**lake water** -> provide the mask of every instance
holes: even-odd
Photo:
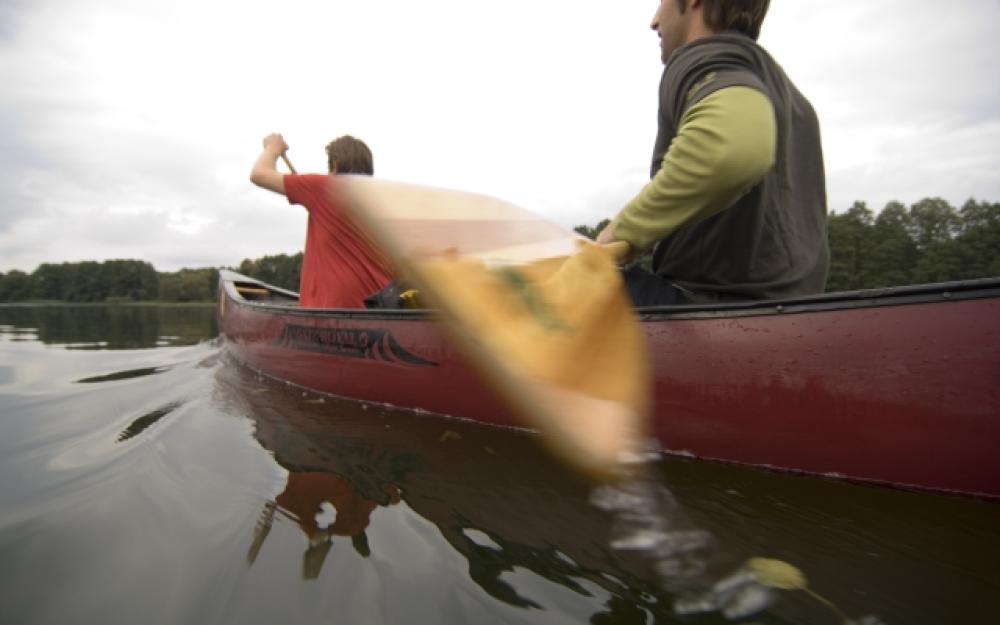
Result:
[[[548,457],[531,435],[322,396],[256,375],[228,359],[217,335],[213,309],[204,307],[50,307],[0,306],[0,624],[267,623],[541,623],[730,623],[720,612],[678,617],[674,599],[642,554],[610,548],[613,519],[591,503],[590,486]],[[783,592],[767,611],[734,622],[766,624],[810,623],[982,624],[1000,621],[1000,504],[958,497],[906,492],[681,459],[664,459],[654,465],[652,479],[677,502],[670,521],[714,537],[699,556],[707,579],[721,579],[754,556],[790,561],[807,575],[810,589],[834,605],[834,609],[803,591]]]

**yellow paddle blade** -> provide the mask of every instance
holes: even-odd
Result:
[[[344,176],[337,185],[349,208],[392,259],[401,275],[420,290],[420,298],[438,310],[448,335],[523,420],[541,431],[552,448],[567,461],[598,478],[615,478],[624,455],[638,452],[648,426],[651,377],[643,339],[611,252],[511,204],[485,196]]]

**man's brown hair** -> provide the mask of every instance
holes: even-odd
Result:
[[[692,6],[702,5],[706,25],[715,32],[720,32],[729,30],[740,32],[757,41],[759,36],[762,23],[769,7],[769,0],[693,0]],[[686,10],[689,0],[676,0],[683,14]]]
[[[326,147],[329,171],[344,174],[358,174],[373,175],[373,159],[372,152],[365,143],[349,135],[344,135],[330,142]]]

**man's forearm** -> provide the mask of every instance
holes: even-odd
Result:
[[[253,183],[263,188],[285,195],[284,176],[277,169],[277,160],[289,147],[280,134],[273,133],[264,138],[262,142],[263,150],[252,168],[250,178]]]
[[[253,165],[250,176],[251,181],[258,186],[279,193],[284,194],[284,175],[277,168],[277,160],[282,153],[277,147],[267,146],[261,153]]]

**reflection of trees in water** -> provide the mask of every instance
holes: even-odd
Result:
[[[136,437],[149,427],[181,406],[184,402],[176,401],[167,404],[150,412],[145,414],[131,422],[118,436],[117,442],[124,442]]]
[[[602,570],[581,565],[554,546],[538,547],[515,542],[476,526],[456,513],[452,524],[438,526],[448,542],[468,560],[470,577],[489,594],[497,599],[518,607],[544,609],[535,602],[520,595],[515,587],[503,580],[502,576],[519,568],[530,570],[541,577],[584,596],[592,595],[579,581],[585,579],[611,593],[607,612],[594,615],[595,622],[619,622],[602,620],[612,616],[642,617],[636,622],[645,623],[644,609],[655,611],[657,589],[633,574],[617,566]],[[476,532],[482,532],[489,542],[474,538]]]
[[[205,306],[131,306],[123,305],[95,306],[18,306],[0,307],[0,326],[11,326],[1,332],[16,336],[28,329],[35,329],[33,338],[45,344],[69,345],[75,348],[124,349],[147,348],[168,345],[191,345],[218,335],[214,308]]]
[[[168,371],[171,367],[146,367],[141,368],[119,371],[103,375],[87,377],[76,381],[81,384],[90,384],[99,383],[144,377],[161,373]]]

